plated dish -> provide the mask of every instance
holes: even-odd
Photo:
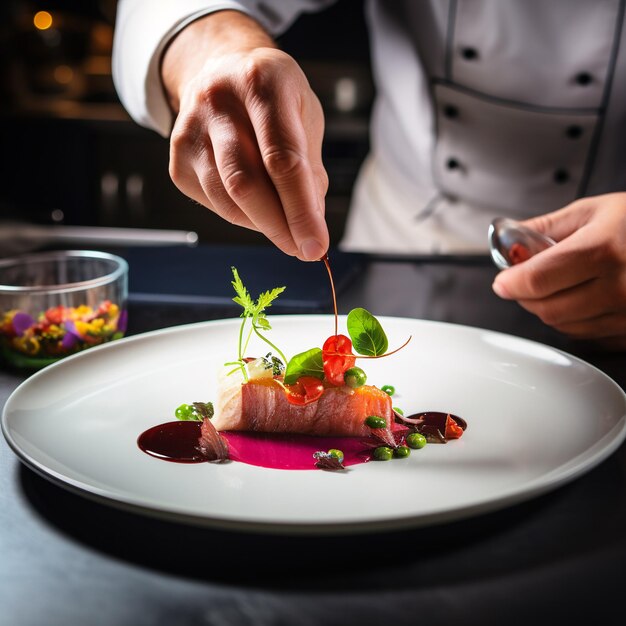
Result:
[[[136,444],[138,433],[171,418],[171,410],[184,399],[212,398],[217,394],[217,372],[232,356],[232,339],[241,322],[237,319],[183,326],[132,337],[70,357],[35,374],[13,393],[2,414],[2,429],[10,445],[26,465],[66,487],[116,506],[196,524],[271,532],[332,533],[392,529],[455,520],[506,506],[551,490],[591,469],[619,446],[626,433],[626,396],[616,383],[595,368],[575,357],[540,344],[507,335],[462,326],[409,319],[380,317],[392,345],[401,345],[408,335],[414,337],[408,346],[390,359],[375,360],[368,364],[368,378],[381,386],[392,381],[398,393],[394,401],[410,412],[443,410],[465,417],[471,426],[461,440],[389,463],[368,463],[340,472],[277,470],[240,463],[188,465],[164,462],[143,453]],[[272,319],[272,339],[296,353],[310,348],[311,337],[327,336],[332,316],[277,316]]]
[[[375,460],[407,459],[413,450],[422,449],[429,441],[440,444],[461,438],[467,426],[465,419],[440,411],[428,411],[406,416],[401,408],[393,406],[394,385],[367,385],[367,373],[355,363],[389,358],[407,346],[412,337],[391,351],[383,324],[364,308],[351,309],[346,319],[346,334],[341,334],[331,268],[327,256],[323,260],[328,272],[334,305],[333,333],[321,345],[299,352],[289,358],[268,336],[272,329],[267,310],[286,288],[280,287],[261,292],[255,298],[246,288],[236,268],[232,268],[234,296],[233,301],[242,307],[241,320],[236,339],[235,359],[224,363],[219,379],[216,401],[195,401],[181,404],[173,413],[178,421],[169,421],[150,428],[138,437],[138,446],[147,454],[166,461],[184,463],[213,462],[243,462],[274,469],[320,469],[342,472],[348,466]]]

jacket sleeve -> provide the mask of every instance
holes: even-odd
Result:
[[[122,104],[137,123],[155,130],[165,137],[169,135],[173,121],[173,115],[166,98],[160,76],[161,57],[169,41],[186,26],[198,18],[213,12],[228,9],[241,11],[255,19],[273,36],[279,35],[293,23],[300,13],[319,10],[331,4],[335,0],[177,0],[173,2],[148,0],[120,0],[117,13],[113,51],[112,67],[114,83]]]

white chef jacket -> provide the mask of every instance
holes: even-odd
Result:
[[[373,71],[377,92],[372,118],[371,151],[357,179],[342,248],[395,253],[464,253],[485,251],[488,222],[497,215],[523,218],[557,209],[578,197],[626,189],[626,30],[623,26],[625,0],[367,0],[367,19],[371,38]],[[333,0],[178,0],[174,1],[120,0],[113,55],[113,75],[122,102],[135,120],[167,136],[173,121],[159,78],[159,60],[168,41],[190,22],[207,13],[224,9],[237,9],[254,17],[274,36],[285,30],[301,12],[317,10],[331,4]]]

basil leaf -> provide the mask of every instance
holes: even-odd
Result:
[[[355,350],[359,354],[367,356],[378,356],[384,354],[388,348],[388,339],[379,321],[369,312],[362,308],[357,308],[350,311],[347,318],[347,328]]]
[[[322,350],[318,348],[314,348],[298,354],[288,362],[284,378],[285,384],[293,384],[302,376],[311,376],[322,379],[324,375],[322,354]]]

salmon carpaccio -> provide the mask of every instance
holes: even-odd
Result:
[[[320,436],[371,436],[371,429],[363,423],[368,415],[378,415],[386,420],[388,429],[392,428],[394,417],[390,396],[376,387],[365,385],[355,389],[347,387],[328,387],[318,400],[302,406],[289,403],[280,384],[272,378],[253,380],[243,382],[235,375],[234,380],[220,386],[213,423],[218,431],[248,431],[301,434]]]

